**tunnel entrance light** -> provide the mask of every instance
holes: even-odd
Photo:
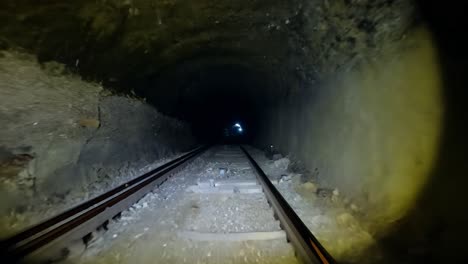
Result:
[[[233,126],[232,124],[231,130],[230,128],[231,134],[232,136],[236,136],[242,134],[243,134],[244,130],[244,129],[240,123],[238,122],[236,122],[236,124],[235,122]]]

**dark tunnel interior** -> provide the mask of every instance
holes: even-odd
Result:
[[[258,108],[265,107],[269,102],[269,95],[264,95],[260,92],[270,88],[268,82],[269,76],[253,69],[246,68],[242,65],[230,64],[195,65],[188,63],[188,68],[179,69],[168,76],[158,77],[149,76],[146,84],[136,91],[162,109],[169,109],[168,112],[190,122],[194,133],[202,142],[213,143],[227,141],[243,141],[247,143],[254,136],[256,122],[259,118]],[[245,129],[243,133],[233,138],[225,135],[225,129],[231,129],[236,122],[242,123]],[[150,87],[168,87],[172,88],[161,91]]]
[[[5,125],[0,138],[0,179],[0,191],[4,197],[0,210],[6,216],[42,195],[61,201],[69,199],[78,186],[93,186],[93,179],[106,178],[93,170],[104,164],[113,171],[145,165],[147,161],[161,159],[203,144],[248,144],[263,150],[272,148],[291,160],[290,167],[303,176],[298,189],[309,199],[305,183],[314,182],[331,192],[338,189],[357,224],[344,228],[349,232],[357,230],[356,225],[367,231],[344,241],[331,231],[330,247],[341,263],[464,263],[468,258],[464,252],[468,218],[465,193],[467,165],[466,158],[468,123],[466,104],[467,93],[468,45],[465,37],[467,4],[459,2],[395,0],[293,0],[223,1],[197,0],[190,2],[171,0],[94,1],[88,0],[59,1],[3,0],[0,6],[0,53],[0,119]],[[24,191],[25,180],[17,175],[28,166],[32,184]],[[10,157],[26,157],[27,162],[11,165]],[[30,198],[19,201],[18,194],[31,192]],[[377,260],[370,258],[376,251],[384,257]]]

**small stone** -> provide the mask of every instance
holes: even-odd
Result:
[[[280,154],[274,154],[272,159],[276,161],[277,160],[281,159],[282,157],[282,155]]]
[[[275,160],[274,163],[275,167],[282,170],[286,171],[290,163],[290,160],[287,158],[280,158],[282,159]]]
[[[86,119],[80,119],[78,122],[79,125],[83,127],[90,128],[98,128],[100,125],[100,121],[96,119],[90,119],[84,118]]]
[[[143,208],[147,208],[148,207],[148,203],[146,202],[143,203]]]
[[[334,189],[333,191],[333,195],[335,196],[339,196],[339,190],[338,189]]]
[[[292,179],[291,175],[281,175],[280,181],[279,181],[280,183],[284,182],[288,182],[291,181],[291,177]]]
[[[318,188],[317,191],[317,196],[323,198],[328,198],[332,197],[333,193],[334,192],[330,189],[326,188]]]
[[[308,191],[315,193],[316,192],[318,188],[317,187],[314,183],[310,182],[307,182],[303,184],[302,187]]]
[[[54,61],[49,61],[51,62],[45,62],[43,65],[45,71],[51,75],[55,76],[59,76],[64,74],[66,70],[66,69],[65,65]]]
[[[343,213],[336,217],[336,222],[337,220],[338,225],[345,227],[349,227],[355,225],[355,221],[356,222],[354,218],[351,214],[347,213]]]
[[[115,234],[112,234],[114,235],[111,237],[115,238],[119,235]]]
[[[358,206],[353,203],[350,205],[351,210],[355,211],[355,212],[359,211],[359,210]]]

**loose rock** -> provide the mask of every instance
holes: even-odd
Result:
[[[78,124],[83,127],[92,128],[98,128],[100,125],[100,121],[95,119],[82,119],[80,120],[79,120]]]
[[[310,182],[307,182],[303,184],[302,187],[308,191],[315,193],[316,193],[318,188],[317,187],[314,183]]]

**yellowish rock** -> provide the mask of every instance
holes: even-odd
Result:
[[[302,185],[302,187],[306,190],[314,193],[316,192],[318,188],[317,187],[314,183],[310,182],[307,182]]]
[[[346,212],[341,214],[336,217],[337,224],[342,227],[351,227],[356,225],[356,221],[354,217],[349,213]]]
[[[100,125],[100,121],[96,119],[80,119],[78,123],[79,125],[83,127],[94,128],[98,128]]]
[[[360,211],[359,210],[359,207],[353,203],[350,205],[351,210],[355,211],[356,212]]]

